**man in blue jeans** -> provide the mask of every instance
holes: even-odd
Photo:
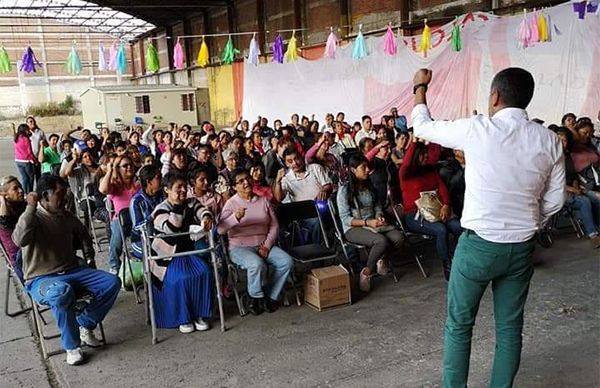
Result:
[[[499,72],[493,79],[489,99],[489,117],[481,115],[454,121],[432,121],[425,96],[432,76],[431,70],[421,69],[414,76],[415,105],[412,112],[414,135],[449,148],[463,150],[467,163],[465,167],[465,198],[461,224],[466,231],[461,235],[454,257],[448,288],[448,313],[445,328],[443,374],[443,387],[467,387],[472,331],[481,299],[488,284],[492,284],[496,330],[496,345],[490,387],[511,387],[519,367],[522,343],[523,313],[533,271],[532,258],[535,245],[534,234],[546,220],[562,208],[565,198],[565,162],[561,143],[556,135],[539,124],[529,120],[525,110],[533,96],[534,80],[530,73],[520,68],[508,68]]]
[[[85,360],[79,346],[83,343],[94,348],[100,345],[93,332],[98,323],[102,322],[116,299],[120,288],[119,278],[106,272],[94,269],[94,252],[90,235],[83,224],[71,213],[65,210],[68,184],[61,178],[50,175],[43,175],[39,180],[36,191],[27,195],[27,208],[19,219],[12,236],[16,245],[22,247],[24,281],[26,289],[36,303],[50,306],[61,334],[61,343],[67,354],[67,363],[73,366],[81,363]],[[78,315],[75,310],[76,294],[82,292],[90,293],[93,299]],[[88,266],[81,265],[73,247],[75,243],[81,244]]]

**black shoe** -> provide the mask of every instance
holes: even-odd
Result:
[[[444,276],[447,282],[448,280],[449,282],[451,271],[451,261],[449,260],[447,260],[443,262],[443,266]]]
[[[260,315],[263,311],[262,307],[260,302],[262,298],[254,298],[250,297],[248,303],[248,311],[253,315]]]
[[[276,311],[277,311],[280,306],[280,303],[267,297],[268,298],[264,298],[266,310],[267,312],[272,313]]]

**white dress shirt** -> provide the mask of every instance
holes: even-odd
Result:
[[[481,115],[454,121],[432,121],[428,108],[424,103],[413,107],[412,118],[415,136],[440,144],[445,147],[463,150],[465,155],[465,178],[466,186],[464,207],[461,223],[463,227],[474,231],[481,237],[492,242],[513,243],[530,240],[546,220],[561,209],[565,200],[565,170],[562,146],[557,136],[551,131],[536,123],[529,120],[526,111],[518,108],[505,108],[499,111],[491,118]]]
[[[303,175],[299,176],[290,169],[283,178],[281,184],[283,192],[287,195],[290,202],[294,202],[308,200],[314,200],[321,189],[324,186],[332,183],[324,168],[318,164],[307,164],[305,173]]]
[[[366,137],[371,139],[376,140],[376,131],[372,128],[370,132],[365,131],[364,127],[356,133],[354,140],[357,145],[358,145],[361,139]]]

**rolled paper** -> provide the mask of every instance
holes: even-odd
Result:
[[[12,66],[7,52],[4,46],[3,46],[1,47],[0,48],[0,73],[7,73],[11,71],[12,71]]]
[[[580,19],[584,19],[585,18],[586,8],[586,1],[582,1],[578,2],[574,2],[572,5],[573,9],[574,12],[578,14],[578,18]]]
[[[422,34],[419,50],[419,52],[423,53],[425,57],[427,57],[427,53],[430,48],[431,50],[431,32],[429,27],[427,24],[427,19],[425,19],[424,22],[424,28]]]
[[[203,38],[202,42],[197,58],[197,65],[201,67],[206,67],[209,63],[209,54],[208,47],[204,38]]]
[[[39,68],[41,65],[37,59],[30,45],[25,50],[22,58],[22,62],[20,67],[20,71],[24,71],[27,73],[36,72],[36,64]]]
[[[283,40],[280,34],[281,33],[277,33],[274,42],[272,46],[273,56],[273,62],[283,63],[284,58],[283,47]]]
[[[102,43],[100,41],[98,48],[98,70],[101,71],[106,71],[109,69],[109,65],[107,59],[106,51]]]
[[[527,18],[526,11],[524,10],[523,18],[520,24],[517,36],[518,42],[518,46],[523,49],[524,49],[530,46],[531,33],[530,28],[529,22]]]
[[[462,42],[461,37],[460,24],[456,21],[453,28],[451,38],[453,51],[458,52],[462,50]]]
[[[117,73],[121,74],[125,74],[126,72],[126,62],[125,47],[123,42],[119,46],[116,57],[116,69]]]
[[[183,50],[182,46],[180,42],[179,36],[173,50],[173,57],[174,67],[179,70],[183,69],[184,67],[184,57]]]
[[[392,56],[396,55],[397,51],[397,47],[396,40],[394,33],[391,27],[391,25],[388,25],[387,31],[384,38],[384,51],[387,55]]]
[[[116,41],[112,43],[110,50],[109,70],[114,71],[118,70],[117,69],[117,57],[118,49]]]
[[[531,32],[530,37],[530,45],[532,45],[539,42],[540,41],[539,34],[538,24],[538,20],[535,13],[531,13],[529,18],[530,32]]]
[[[337,38],[333,31],[331,27],[331,31],[328,37],[326,44],[324,56],[333,59],[335,59],[335,57],[338,45],[337,42]]]
[[[238,51],[234,46],[233,41],[231,35],[230,35],[228,40],[225,46],[224,50],[222,54],[221,59],[224,64],[232,64],[235,58],[235,55],[239,53],[239,49]]]
[[[146,70],[148,73],[152,73],[157,72],[160,68],[157,50],[156,49],[152,43],[150,41],[147,47],[145,59],[146,63]]]
[[[548,40],[548,30],[546,22],[546,18],[543,13],[540,12],[537,19],[538,19],[538,23],[539,39],[540,42],[547,42]]]
[[[364,36],[362,32],[362,24],[360,24],[359,27],[359,31],[355,40],[353,44],[353,50],[352,55],[353,59],[360,59],[365,57],[368,55]]]

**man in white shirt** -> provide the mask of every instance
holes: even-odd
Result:
[[[373,128],[372,124],[372,120],[370,116],[366,115],[362,117],[362,129],[359,130],[356,134],[354,138],[354,142],[357,144],[359,143],[361,139],[366,137],[370,138],[374,140],[376,139],[376,132]]]
[[[450,148],[463,150],[467,163],[465,169],[466,193],[461,223],[465,230],[460,239],[454,256],[448,289],[448,314],[445,327],[443,387],[467,387],[472,330],[481,298],[488,284],[492,283],[494,299],[494,315],[496,323],[496,348],[490,387],[511,387],[519,366],[522,342],[523,312],[533,271],[532,259],[535,243],[535,233],[547,219],[562,208],[565,197],[565,178],[564,157],[560,142],[556,135],[542,126],[529,120],[525,109],[533,96],[534,80],[530,73],[520,68],[507,68],[493,78],[489,100],[489,118],[482,115],[454,121],[432,121],[426,103],[426,92],[431,79],[431,71],[424,69],[417,72],[414,78],[415,105],[412,112],[412,118],[415,136]]]
[[[329,113],[327,113],[325,117],[325,123],[320,129],[320,133],[334,132],[333,125],[334,118],[333,114]]]

